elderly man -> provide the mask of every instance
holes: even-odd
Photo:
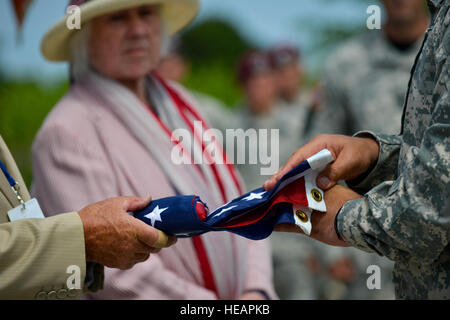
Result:
[[[112,199],[91,205],[77,212],[68,213],[45,219],[40,211],[32,201],[18,169],[3,139],[0,137],[0,271],[0,299],[80,299],[83,289],[93,291],[100,289],[103,284],[103,265],[124,269],[131,268],[134,264],[146,260],[151,252],[157,253],[159,248],[173,244],[175,238],[168,239],[163,233],[129,216],[127,212],[145,207],[150,200],[130,197]],[[96,273],[87,275],[86,261],[97,262]],[[73,271],[77,279],[69,280]]]
[[[429,0],[428,4],[432,17],[431,27],[427,31],[420,53],[413,67],[404,109],[401,134],[397,136],[371,132],[360,132],[354,137],[326,135],[319,136],[297,151],[285,166],[265,184],[265,188],[271,189],[278,179],[298,163],[323,148],[330,149],[336,161],[317,177],[319,187],[330,190],[325,195],[327,206],[327,215],[313,215],[312,222],[313,226],[312,237],[327,244],[341,246],[351,245],[365,251],[379,253],[396,262],[394,270],[394,281],[397,299],[450,299],[450,212],[449,208],[450,178],[450,102],[449,94],[450,8],[449,1]],[[352,189],[340,186],[332,188],[338,180],[347,180]],[[363,197],[354,191],[364,193]]]
[[[153,72],[159,61],[162,44],[166,37],[186,26],[195,16],[199,7],[198,0],[92,0],[79,2],[82,22],[81,31],[68,30],[63,19],[48,32],[42,42],[43,56],[52,61],[70,61],[73,83],[68,92],[50,113],[35,140],[33,151],[33,166],[35,174],[34,192],[41,200],[43,207],[51,214],[67,210],[104,197],[131,194],[151,194],[154,198],[194,194],[199,196],[213,209],[244,193],[240,178],[233,166],[211,162],[203,153],[205,143],[202,137],[194,135],[194,126],[207,127],[186,90],[177,84],[165,81]],[[264,299],[276,297],[272,289],[270,253],[266,241],[255,242],[225,232],[208,234],[188,239],[179,239],[177,244],[128,271],[106,269],[105,290],[88,297],[95,299]],[[182,128],[187,130],[197,142],[192,144],[174,138],[170,132]],[[173,150],[179,150],[186,160],[182,165],[172,160]],[[63,187],[71,184],[70,198]],[[159,214],[164,218],[164,207]]]

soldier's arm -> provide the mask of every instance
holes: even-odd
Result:
[[[360,199],[348,202],[342,207],[337,219],[337,228],[342,237],[350,244],[366,251],[376,251],[394,260],[408,259],[412,257],[419,260],[423,263],[430,263],[437,259],[443,250],[450,243],[450,210],[449,206],[450,182],[449,168],[450,164],[450,100],[448,90],[444,90],[442,94],[436,99],[431,117],[431,126],[425,131],[422,142],[419,147],[411,146],[405,155],[406,163],[394,181],[386,181],[377,186]],[[448,61],[438,80],[436,85],[449,84]]]

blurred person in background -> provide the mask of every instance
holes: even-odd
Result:
[[[288,159],[295,145],[290,135],[294,135],[297,142],[300,135],[298,129],[302,125],[290,127],[284,123],[285,119],[282,108],[286,108],[278,105],[278,91],[277,78],[273,70],[269,54],[265,52],[256,50],[246,53],[238,62],[237,77],[244,93],[244,101],[236,109],[235,120],[232,124],[235,128],[244,130],[253,129],[257,130],[257,135],[259,129],[267,129],[269,139],[271,139],[270,130],[275,128],[280,132],[278,144],[279,150],[269,150],[281,159]],[[271,237],[275,289],[280,298],[286,300],[317,299],[317,268],[314,248],[310,245],[312,241],[305,237],[305,241],[300,242],[294,234],[284,233],[274,233]],[[250,163],[249,152],[259,153],[259,143],[250,143],[250,140],[245,140],[246,163],[237,165],[246,183],[250,190],[260,187],[267,177],[260,174],[261,163],[254,164]],[[300,116],[296,117],[296,113],[294,109],[290,115],[296,118],[298,123],[302,121]],[[289,152],[285,157],[282,152]],[[293,105],[292,109],[298,107]]]
[[[238,62],[237,71],[237,78],[243,91],[243,100],[235,109],[235,121],[229,124],[234,128],[246,130],[253,129],[257,131],[260,129],[267,129],[270,140],[270,129],[279,129],[276,113],[277,94],[274,75],[270,63],[268,54],[262,51],[253,50],[244,54]],[[249,154],[259,154],[258,143],[249,143],[249,141],[244,141],[246,154],[246,160],[244,164],[238,164],[237,166],[249,190],[259,188],[265,180],[266,176],[260,174],[261,163],[254,164],[249,163]],[[273,156],[279,157],[279,150],[270,150]]]
[[[280,102],[284,102],[284,105],[288,107],[294,106],[305,107],[308,112],[314,102],[314,98],[312,94],[305,84],[306,73],[299,49],[293,45],[287,44],[275,46],[269,50],[269,56],[276,80],[277,89]]]
[[[273,250],[275,287],[281,299],[297,300],[330,299],[339,299],[345,291],[347,283],[353,280],[354,273],[352,263],[348,257],[343,257],[340,249],[330,248],[318,242],[306,237],[300,239],[293,234],[287,233],[274,233],[270,238]],[[291,45],[280,45],[269,50],[270,61],[273,69],[278,98],[276,114],[280,131],[280,162],[286,162],[294,151],[296,143],[306,143],[305,136],[309,129],[314,111],[314,96],[308,89],[303,86],[305,75],[298,48]]]
[[[277,109],[276,114],[279,122],[280,134],[280,161],[284,162],[288,160],[290,155],[294,152],[293,147],[299,140],[303,141],[311,123],[314,110],[314,95],[304,85],[305,71],[300,59],[300,54],[298,49],[292,45],[279,45],[269,50],[268,54],[273,71],[277,94]]]
[[[190,155],[201,161],[199,165],[176,164],[170,159],[174,144],[170,137],[173,130],[182,128],[192,133],[193,121],[199,121],[206,126],[186,90],[179,85],[162,79],[152,72],[159,63],[161,49],[166,35],[173,34],[189,23],[197,14],[199,7],[198,0],[171,1],[167,0],[93,0],[72,2],[81,6],[82,29],[78,31],[68,30],[65,26],[65,19],[60,20],[45,36],[42,43],[43,54],[49,61],[70,61],[73,81],[69,90],[48,116],[37,136],[33,146],[34,193],[40,200],[45,211],[51,214],[65,211],[104,197],[132,194],[142,195],[151,194],[154,199],[183,194],[197,194],[213,209],[245,192],[234,166],[207,163],[198,158],[204,143],[194,144],[194,152]],[[230,233],[218,232],[187,239],[179,239],[177,244],[129,271],[105,269],[104,291],[86,297],[93,299],[257,299],[277,298],[273,289],[269,247],[266,241],[250,241]],[[192,147],[182,142],[185,149]],[[70,184],[70,193],[65,187]]]
[[[182,83],[190,72],[190,64],[186,59],[183,54],[182,41],[178,35],[174,35],[167,39],[161,51],[161,57],[158,65],[155,70],[162,78],[167,80]]]
[[[425,0],[400,1],[396,0],[383,0],[387,17],[383,30],[371,30],[341,45],[329,58],[326,64],[323,79],[324,101],[323,108],[314,118],[308,138],[324,133],[352,135],[361,130],[368,130],[390,134],[399,134],[403,107],[411,69],[421,45],[424,33],[429,23]],[[351,299],[390,299],[394,297],[394,290],[391,279],[394,263],[375,254],[367,254],[359,250],[324,247],[326,251],[342,250],[343,254],[351,257],[358,276],[343,293],[343,297]],[[366,284],[367,275],[366,270],[369,265],[377,265],[382,268],[382,290],[368,290]]]
[[[338,48],[326,61],[322,82],[324,93],[324,100],[321,112],[317,114],[314,120],[309,137],[323,133],[351,135],[364,129],[393,134],[399,133],[403,106],[411,69],[422,42],[424,33],[429,24],[429,19],[424,0],[411,0],[407,1],[389,0],[383,0],[387,18],[386,22],[381,30],[371,30],[349,40]]]
[[[299,50],[293,46],[289,45],[280,45],[269,50],[269,56],[274,72],[279,98],[283,101],[290,105],[294,105],[296,104],[301,105],[303,101],[302,92],[302,87],[304,80],[304,75],[300,65],[300,57]]]

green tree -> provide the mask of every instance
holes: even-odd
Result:
[[[191,64],[191,71],[184,84],[189,88],[198,91],[214,96],[229,106],[235,105],[240,99],[241,93],[235,77],[236,69],[236,64],[241,55],[254,46],[254,45],[242,37],[237,30],[233,28],[230,24],[219,19],[210,19],[196,24],[185,31],[181,36],[183,45],[182,52]]]

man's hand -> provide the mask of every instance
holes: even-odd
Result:
[[[139,210],[145,208],[150,202],[152,198],[143,199],[135,197],[121,197],[110,199],[90,205],[80,211],[79,212],[84,228],[86,253],[86,260],[99,263],[108,267],[123,269],[121,270],[129,269],[137,263],[142,262],[148,259],[151,253],[157,253],[161,248],[170,246],[176,242],[176,237],[169,237],[162,232],[129,215],[128,212]]]
[[[350,246],[338,238],[334,226],[334,221],[337,214],[341,207],[348,201],[357,199],[363,197],[352,190],[337,184],[335,187],[325,192],[325,197],[324,197],[327,209],[327,213],[318,212],[314,212],[311,217],[312,228],[310,237],[330,245],[339,246]],[[281,224],[276,226],[275,231],[284,232],[292,232],[303,233],[300,228],[292,224]]]
[[[311,156],[326,148],[331,152],[335,160],[331,165],[320,174],[317,179],[317,185],[322,189],[327,190],[334,186],[340,180],[350,180],[358,177],[374,167],[378,159],[379,147],[377,142],[370,138],[363,138],[351,137],[340,135],[319,135],[295,152],[284,166],[277,171],[263,186],[265,190],[271,190],[284,175]]]

